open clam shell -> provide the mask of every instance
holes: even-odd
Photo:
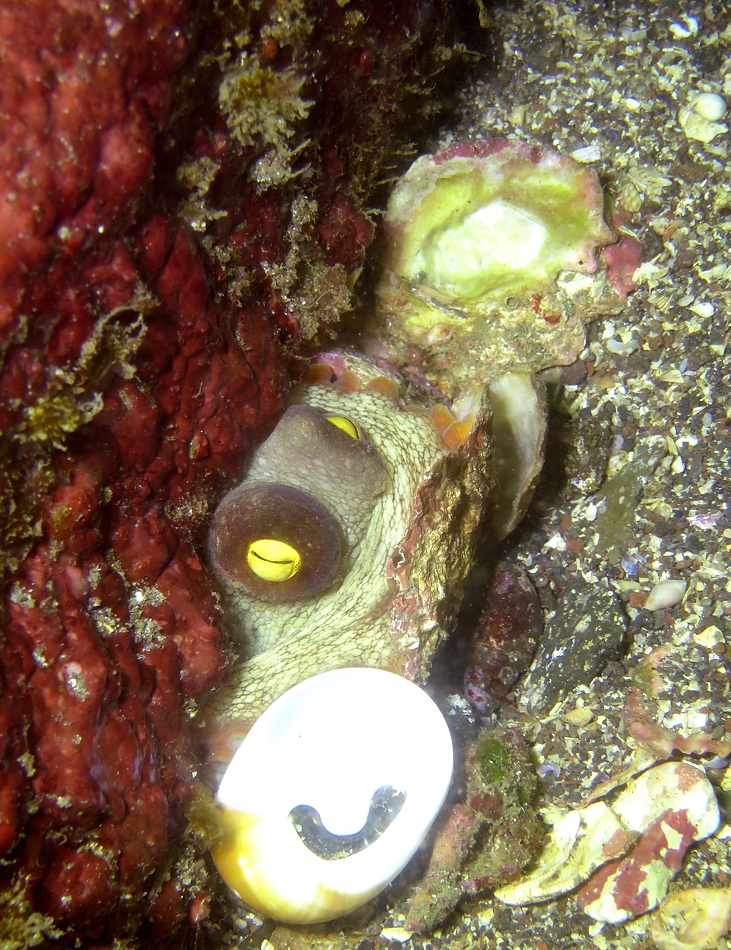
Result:
[[[223,778],[217,796],[224,809],[224,838],[211,854],[226,883],[256,912],[290,923],[313,923],[332,919],[352,911],[380,892],[406,865],[423,840],[442,805],[451,781],[453,754],[448,726],[435,704],[419,687],[395,674],[371,668],[348,668],[320,674],[290,689],[260,717],[233,758]]]

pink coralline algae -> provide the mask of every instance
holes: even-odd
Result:
[[[649,826],[636,846],[627,857],[604,866],[579,892],[579,904],[584,912],[595,919],[616,924],[643,914],[657,906],[666,894],[669,883],[680,870],[686,850],[697,838],[699,833],[698,824],[690,819],[685,809],[667,810]]]
[[[384,14],[379,4],[365,3],[363,24],[355,24],[335,0],[320,6],[316,17],[283,0],[258,5],[217,3],[197,10],[180,0],[84,0],[72,5],[33,0],[0,9],[3,113],[0,153],[0,441],[3,520],[4,634],[0,644],[0,822],[2,939],[21,947],[41,932],[63,943],[129,941],[138,930],[157,940],[207,917],[211,899],[186,817],[195,796],[199,761],[191,736],[191,718],[225,679],[229,656],[216,600],[198,556],[203,525],[218,495],[239,470],[249,444],[274,423],[294,362],[323,323],[334,319],[350,304],[350,288],[373,232],[365,202],[402,116],[403,90],[422,67],[432,73],[430,49],[440,44],[447,17],[442,3],[403,2]]]
[[[714,789],[702,770],[684,762],[672,762],[655,766],[629,782],[612,802],[597,801],[580,808],[550,816],[553,827],[542,854],[525,877],[496,891],[496,898],[510,904],[521,905],[541,902],[568,893],[580,885],[579,902],[585,913],[598,921],[617,924],[641,915],[655,908],[664,898],[670,883],[680,870],[685,853],[690,845],[715,833],[720,823],[720,812]]]
[[[607,279],[610,285],[623,301],[638,285],[634,278],[635,273],[642,263],[642,246],[635,238],[629,235],[623,234],[617,243],[605,247],[601,252],[601,256],[607,267]]]

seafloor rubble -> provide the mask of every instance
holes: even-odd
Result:
[[[432,109],[430,80],[451,60],[446,3],[367,3],[243,2],[192,4],[170,0],[60,3],[35,0],[2,5],[2,50],[0,373],[2,556],[6,581],[1,650],[0,941],[5,948],[83,942],[126,944],[141,925],[148,940],[167,937],[183,924],[194,931],[210,913],[209,887],[194,836],[205,810],[193,794],[199,761],[191,740],[191,720],[224,678],[229,658],[215,598],[197,555],[208,508],[241,465],[247,447],[273,423],[299,360],[320,329],[346,310],[373,231],[368,202],[374,187],[388,175],[401,142],[394,135],[406,111],[423,116]]]

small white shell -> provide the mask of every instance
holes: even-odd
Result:
[[[453,755],[449,728],[435,704],[419,687],[395,674],[368,668],[350,668],[323,673],[297,685],[282,696],[258,719],[232,760],[219,787],[218,799],[223,806],[224,839],[211,853],[224,880],[256,912],[289,923],[312,923],[333,919],[356,909],[381,891],[404,868],[428,832],[445,799],[451,779]],[[354,835],[364,827],[373,793],[386,785],[405,793],[404,804],[377,840],[345,857],[325,859],[312,852],[301,839],[289,814],[294,807],[308,804],[318,812],[324,828],[332,835]]]
[[[687,589],[687,582],[677,579],[667,579],[656,584],[650,592],[644,605],[644,608],[649,611],[664,610],[674,607],[681,601]]]
[[[691,107],[696,114],[709,121],[716,122],[724,118],[728,110],[728,107],[723,97],[715,93],[709,92],[703,92],[695,96],[690,103]]]

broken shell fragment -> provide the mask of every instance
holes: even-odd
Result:
[[[505,903],[519,906],[546,901],[571,891],[606,861],[624,852],[632,840],[631,834],[624,829],[610,808],[604,802],[596,802],[584,808],[573,810],[559,816],[545,815],[548,820],[555,820],[543,852],[533,871],[519,880],[496,891],[496,896]]]
[[[545,388],[536,378],[523,374],[510,373],[502,377],[489,387],[489,397],[493,412],[493,464],[499,487],[499,495],[493,522],[493,532],[496,538],[501,539],[511,532],[523,517],[531,501],[543,465],[548,419],[548,414]]]
[[[651,910],[663,900],[670,882],[680,869],[685,852],[691,843],[708,837],[717,830],[721,818],[714,789],[703,772],[688,763],[662,763],[630,781],[612,804],[597,802],[559,815],[554,821],[547,845],[533,870],[521,879],[495,892],[497,899],[512,905],[539,903],[565,894],[589,880],[580,893],[580,903],[585,913],[599,921],[619,923]],[[635,847],[624,860],[606,863],[625,854],[636,841]]]
[[[320,674],[294,687],[277,700],[257,721],[231,761],[216,795],[223,808],[224,839],[211,852],[222,878],[254,911],[287,923],[316,923],[345,915],[373,898],[403,869],[425,837],[445,799],[452,775],[452,744],[447,724],[435,704],[419,687],[395,674],[370,668],[348,668]]]
[[[677,810],[668,809],[650,825],[626,857],[609,863],[596,873],[580,890],[578,895],[580,907],[589,916],[598,921],[615,924],[623,923],[655,908],[665,898],[669,885],[680,869],[687,849],[699,836],[698,828],[681,809]]]
[[[654,945],[661,950],[712,950],[719,946],[719,941],[731,928],[731,888],[698,888],[681,891],[664,901],[652,918],[650,932]]]

